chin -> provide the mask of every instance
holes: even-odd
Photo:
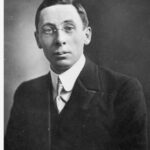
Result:
[[[60,60],[56,62],[56,65],[63,68],[69,68],[73,65],[70,61],[66,60]]]
[[[54,65],[53,66],[53,70],[57,73],[62,73],[69,69],[72,65],[65,63],[58,63]]]

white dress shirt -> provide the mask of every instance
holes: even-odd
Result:
[[[80,59],[70,68],[66,71],[60,74],[57,74],[50,69],[51,79],[52,79],[53,93],[53,98],[55,101],[57,94],[57,88],[58,76],[64,88],[65,92],[65,94],[63,94],[63,99],[67,102],[68,102],[71,95],[72,91],[73,88],[77,78],[79,75],[85,64],[85,56],[83,55],[81,55]],[[58,110],[59,114],[62,110]],[[65,107],[65,104],[64,105]]]

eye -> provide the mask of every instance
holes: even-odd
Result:
[[[66,25],[68,26],[64,26],[65,33],[66,32],[70,33],[74,31],[73,30],[75,29],[75,27],[71,25]]]
[[[52,27],[45,27],[47,26],[43,27],[42,32],[45,34],[52,35],[55,31],[56,30]]]

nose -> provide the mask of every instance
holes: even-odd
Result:
[[[56,44],[57,46],[61,46],[66,44],[66,39],[65,41],[66,37],[65,39],[65,33],[60,29],[57,30]]]

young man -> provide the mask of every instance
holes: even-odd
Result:
[[[40,6],[37,11],[35,23],[36,25],[36,30],[35,35],[38,46],[43,50],[46,57],[50,63],[50,73],[33,80],[25,82],[19,86],[15,94],[13,105],[5,139],[5,150],[89,150],[146,150],[147,141],[146,132],[146,108],[143,94],[141,86],[137,80],[106,69],[99,67],[84,56],[84,45],[88,45],[91,40],[91,29],[88,24],[88,19],[85,11],[81,4],[76,1],[70,0],[45,0]]]

